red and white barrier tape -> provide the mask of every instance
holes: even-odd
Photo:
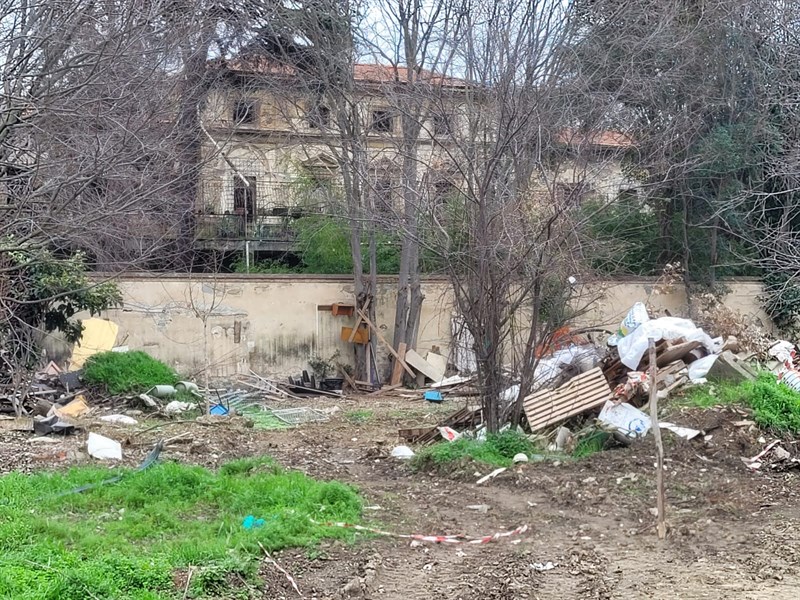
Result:
[[[477,537],[458,534],[454,535],[433,535],[411,534],[399,534],[369,527],[341,522],[319,522],[311,520],[316,524],[324,526],[337,527],[351,529],[373,533],[379,535],[425,542],[449,544],[482,544],[500,540],[500,539],[522,534],[528,530],[528,525],[523,525],[512,530],[501,532],[497,532],[491,535],[481,536]]]
[[[261,548],[265,555],[265,558],[279,571],[283,574],[290,583],[299,596],[303,599],[303,596],[294,578],[282,567],[280,565],[269,553],[263,545],[259,541],[258,544]]]

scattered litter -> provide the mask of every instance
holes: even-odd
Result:
[[[405,539],[411,539],[420,542],[442,543],[459,544],[457,543],[476,544],[483,544],[498,541],[504,538],[520,535],[524,533],[528,530],[528,525],[523,525],[512,530],[494,533],[494,534],[482,536],[469,536],[460,534],[450,535],[399,534],[374,528],[341,522],[320,522],[310,519],[311,522],[318,525],[351,529],[368,532],[379,535]]]
[[[113,415],[101,416],[99,420],[110,423],[114,424],[123,425],[134,425],[139,424],[137,420],[127,415],[117,414],[111,414]]]
[[[77,428],[71,423],[62,419],[56,415],[52,415],[48,417],[35,417],[33,421],[33,429],[36,434],[42,435],[46,435],[50,433],[62,434],[67,435],[75,432]]]
[[[177,392],[199,393],[199,387],[196,383],[187,381],[180,381],[174,386]]]
[[[229,410],[224,405],[220,404],[213,404],[209,410],[209,414],[217,416],[225,416],[229,414]]]
[[[518,453],[513,457],[512,461],[514,464],[521,463],[526,463],[530,460],[529,459],[527,455],[523,453]]]
[[[192,403],[175,400],[168,403],[164,408],[164,412],[169,415],[177,415],[193,409],[196,405]]]
[[[437,427],[443,439],[452,442],[457,440],[462,437],[462,434],[447,426],[443,426],[441,427]]]
[[[428,391],[424,392],[424,396],[423,396],[426,401],[433,402],[442,402],[443,398],[442,393],[437,390]]]
[[[122,460],[122,449],[119,442],[98,434],[90,432],[87,441],[87,450],[90,456],[102,460]]]
[[[173,386],[169,385],[157,385],[147,391],[148,393],[159,398],[163,398],[176,395],[178,390]]]
[[[29,438],[26,442],[35,444],[39,443],[47,443],[51,444],[56,443],[56,444],[62,442],[58,438],[41,436],[37,437]]]
[[[558,565],[555,563],[549,561],[545,563],[539,563],[539,562],[531,564],[531,568],[535,570],[540,572],[547,571],[555,569]]]
[[[628,437],[637,439],[646,436],[651,427],[650,417],[640,410],[627,403],[615,404],[609,400],[603,408],[598,418],[601,423],[611,426]],[[701,432],[697,430],[680,426],[667,422],[659,422],[660,429],[666,429],[685,439],[690,440],[698,436]]]
[[[86,414],[90,410],[83,395],[77,395],[74,399],[64,406],[53,405],[52,413],[62,418],[71,419],[78,418]]]
[[[456,375],[442,379],[438,383],[433,383],[430,387],[435,389],[444,387],[448,387],[457,385],[471,381],[475,377],[471,376],[467,376]]]
[[[330,418],[328,414],[319,410],[307,407],[299,407],[297,408],[278,409],[271,411],[274,416],[284,422],[290,425],[297,425],[305,423],[326,421]]]
[[[467,509],[482,513],[486,513],[490,510],[490,506],[486,504],[479,504],[477,505],[470,505],[466,506]]]
[[[242,527],[247,530],[251,530],[257,528],[263,527],[265,523],[265,519],[257,519],[252,515],[247,515],[243,520]]]
[[[142,393],[138,397],[146,406],[152,408],[156,408],[160,405],[150,396],[148,394]]]
[[[496,469],[487,475],[486,475],[477,480],[475,484],[479,485],[489,480],[494,478],[508,469],[504,467]]]
[[[391,451],[391,456],[398,459],[405,460],[411,459],[415,455],[412,449],[407,446],[401,445],[402,446],[397,446]]]

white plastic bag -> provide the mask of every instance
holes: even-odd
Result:
[[[697,327],[691,320],[672,317],[662,317],[657,319],[645,322],[629,334],[619,340],[618,350],[621,361],[624,365],[633,370],[637,369],[648,347],[648,339],[652,338],[655,340],[684,338],[688,341],[699,341],[710,354],[718,354],[721,348],[721,344],[715,341],[701,329]]]
[[[610,337],[607,343],[611,346],[618,345],[619,341],[636,329],[644,323],[650,320],[646,307],[643,303],[637,302],[631,308],[625,317],[620,323],[617,333]]]

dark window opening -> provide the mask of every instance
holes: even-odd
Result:
[[[437,202],[445,202],[450,199],[455,195],[456,189],[455,185],[449,180],[442,179],[434,182],[434,196]]]
[[[246,184],[239,175],[234,175],[234,214],[245,218],[246,223],[253,222],[255,217],[256,197],[256,178],[251,176],[245,176]]]
[[[394,186],[392,179],[387,177],[380,177],[375,183],[374,191],[376,214],[387,216],[393,214],[394,210],[394,204],[393,200]]]
[[[433,115],[433,132],[435,136],[446,136],[452,134],[452,117],[448,115]]]
[[[391,133],[394,128],[393,117],[390,111],[384,110],[377,110],[372,112],[372,124],[371,129],[376,132],[387,133]]]
[[[328,128],[330,123],[330,110],[328,107],[320,105],[315,107],[309,112],[308,123],[311,128],[320,129]]]
[[[257,102],[252,99],[240,99],[235,104],[233,117],[235,124],[253,124],[257,122]]]

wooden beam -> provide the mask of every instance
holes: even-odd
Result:
[[[407,348],[407,344],[401,341],[398,345],[397,352],[399,359],[395,359],[389,385],[400,385],[402,378],[402,362],[404,362]]]
[[[348,343],[353,343],[356,336],[359,328],[363,319],[362,314],[362,309],[357,308],[358,317],[351,333],[348,339]],[[364,304],[363,309],[365,311],[367,310],[372,299],[368,297]]]
[[[664,484],[664,452],[659,423],[657,402],[658,398],[656,379],[658,370],[655,343],[653,338],[649,338],[648,343],[649,358],[650,386],[649,398],[651,427],[655,439],[657,463],[656,468],[657,500],[657,535],[660,540],[665,540],[667,530],[665,513],[666,507],[666,502]]]
[[[416,377],[416,373],[406,364],[404,360],[400,358],[398,354],[391,345],[385,339],[378,328],[373,324],[369,318],[361,309],[357,309],[357,313],[361,318],[376,335],[381,343],[383,343],[390,352],[400,363],[407,373],[412,377]]]

